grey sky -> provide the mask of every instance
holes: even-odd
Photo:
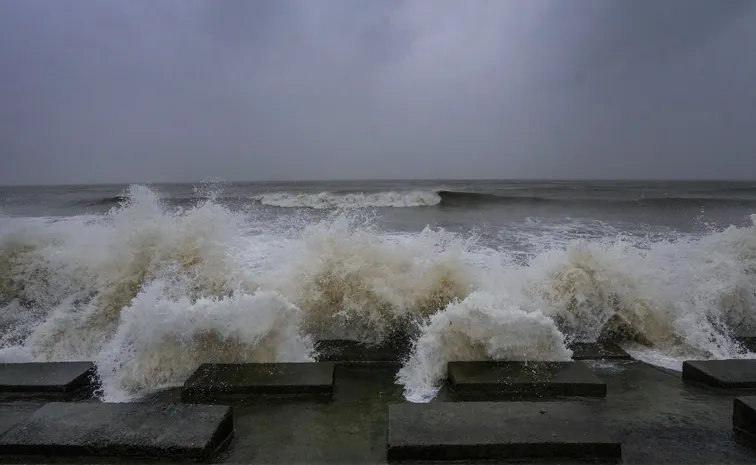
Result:
[[[0,183],[50,183],[277,179],[399,178],[756,178],[756,1],[741,0],[321,0],[0,0]]]

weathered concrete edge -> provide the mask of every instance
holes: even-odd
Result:
[[[310,362],[330,367],[330,383],[326,384],[280,385],[275,386],[267,385],[249,385],[227,388],[215,386],[192,384],[192,378],[199,372],[200,367],[187,379],[181,389],[181,400],[186,403],[225,402],[236,403],[257,398],[264,399],[295,399],[319,401],[332,398],[334,389],[336,370],[336,362]]]
[[[24,420],[18,422],[0,434],[0,463],[49,463],[51,458],[114,459],[134,460],[139,459],[156,459],[173,462],[177,461],[204,462],[211,460],[227,446],[231,443],[235,435],[233,412],[232,406],[226,406],[227,410],[216,428],[207,444],[201,448],[167,448],[140,445],[110,446],[74,445],[33,445],[3,444],[2,438],[5,433],[21,424]]]
[[[52,401],[59,400],[71,401],[87,399],[92,397],[101,384],[97,371],[97,367],[94,362],[89,361],[85,362],[76,362],[90,365],[88,369],[80,374],[68,383],[64,385],[52,386],[17,386],[10,384],[0,386],[0,401],[48,400]],[[42,366],[69,362],[29,362],[25,365],[35,365]]]
[[[708,360],[689,360],[683,362],[681,377],[684,382],[707,387],[733,391],[738,390],[747,392],[756,390],[756,382],[729,382],[723,381],[715,377],[700,369],[696,366],[696,362],[705,362]]]
[[[521,400],[566,397],[607,397],[607,387],[605,382],[586,366],[590,375],[595,379],[591,381],[571,383],[556,382],[552,383],[547,382],[519,383],[473,383],[461,382],[455,379],[454,371],[449,369],[449,363],[468,363],[456,361],[447,363],[447,384],[452,394],[463,400]],[[579,361],[571,361],[566,363],[583,364]]]
[[[740,397],[733,398],[733,412],[732,417],[733,429],[736,435],[736,438],[750,445],[756,445],[756,410],[751,406],[746,403],[744,398]],[[751,397],[752,400],[756,397]]]

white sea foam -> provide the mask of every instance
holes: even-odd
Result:
[[[437,390],[439,381],[446,377],[446,363],[452,361],[499,359],[524,361],[535,360],[557,361],[570,359],[572,352],[566,348],[564,338],[552,320],[538,311],[525,311],[511,302],[506,295],[475,292],[460,302],[452,302],[442,311],[431,316],[423,326],[410,357],[398,374],[398,380],[405,388],[405,397],[411,401],[422,402],[432,399]]]
[[[313,339],[344,336],[375,343],[400,330],[415,337],[414,349],[397,377],[410,400],[427,401],[444,377],[445,361],[472,358],[558,360],[570,357],[564,343],[570,339],[612,338],[661,365],[673,366],[686,357],[707,358],[753,357],[732,341],[731,331],[756,326],[756,224],[657,241],[629,240],[613,233],[600,239],[565,240],[562,233],[552,247],[542,236],[534,237],[541,249],[527,260],[477,243],[477,239],[429,227],[418,233],[388,233],[345,212],[313,224],[295,225],[283,237],[251,217],[232,213],[209,198],[187,210],[171,211],[162,205],[156,192],[134,185],[127,194],[127,202],[104,215],[57,220],[0,217],[0,360],[95,360],[103,377],[105,399],[124,400],[166,386],[179,385],[200,362],[211,361],[253,361],[310,360]]]
[[[346,193],[342,194],[323,192],[312,194],[283,192],[269,193],[253,197],[264,205],[282,207],[295,208],[293,207],[320,209],[351,208],[407,207],[417,207],[438,205],[441,201],[440,195],[433,191],[391,191],[387,192],[365,193]]]

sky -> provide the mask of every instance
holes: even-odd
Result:
[[[36,184],[231,180],[503,178],[614,179],[756,179],[756,2],[749,0],[153,0],[0,0],[0,184]]]

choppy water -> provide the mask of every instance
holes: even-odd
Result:
[[[96,360],[104,382],[103,397],[119,401],[182,382],[204,361],[300,361],[312,359],[314,339],[340,336],[376,343],[396,331],[409,331],[417,341],[397,379],[411,401],[431,399],[449,360],[492,358],[542,360],[568,360],[567,340],[613,339],[652,363],[675,368],[686,358],[753,357],[731,339],[733,334],[751,331],[756,315],[756,183],[693,183],[387,182],[36,187],[0,188],[0,360]]]

